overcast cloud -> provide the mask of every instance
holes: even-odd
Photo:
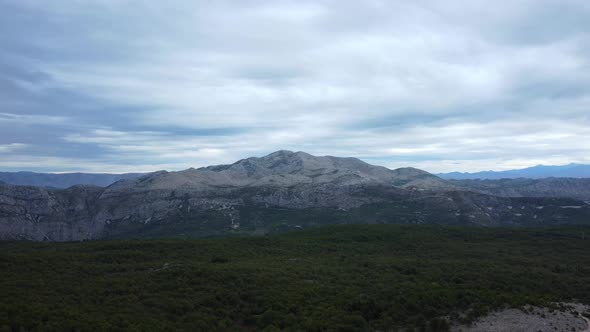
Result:
[[[590,163],[590,2],[586,0],[442,1],[248,1],[0,0],[0,170],[119,172],[169,170],[232,162],[243,157],[264,155],[279,149],[301,150],[318,155],[354,156],[387,167],[413,166],[433,172],[454,171],[501,170],[543,164]]]

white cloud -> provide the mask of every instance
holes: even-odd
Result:
[[[19,143],[11,143],[9,144],[0,144],[0,153],[5,153],[12,152],[26,148],[28,146],[27,144]]]
[[[353,156],[392,168],[410,166],[422,168],[432,172],[442,172],[455,170],[470,171],[485,169],[508,169],[512,167],[529,166],[540,164],[564,164],[570,162],[590,163],[590,135],[584,122],[548,119],[534,121],[497,120],[486,123],[473,122],[423,125],[390,131],[386,129],[346,131],[339,128],[307,128],[285,129],[236,135],[216,136],[166,136],[160,133],[130,132],[126,133],[96,130],[87,135],[78,134],[65,138],[71,141],[99,145],[131,164],[140,164],[147,159],[159,164],[174,164],[173,170],[231,162],[254,155],[262,155],[282,148],[305,151],[319,155]]]
[[[44,115],[28,115],[0,112],[0,124],[4,123],[11,124],[9,123],[28,124],[55,124],[64,123],[68,118],[62,116]]]

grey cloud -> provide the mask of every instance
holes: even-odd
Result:
[[[47,170],[64,168],[59,164],[76,160],[82,169],[118,168],[128,164],[141,169],[161,167],[179,168],[229,161],[282,148],[325,154],[353,155],[392,166],[413,162],[435,172],[451,166],[477,169],[487,160],[503,166],[540,162],[589,162],[586,130],[590,124],[587,107],[590,96],[590,78],[585,74],[590,68],[590,6],[584,0],[520,0],[495,5],[487,1],[369,1],[361,3],[350,1],[171,1],[156,3],[106,0],[89,2],[6,0],[0,4],[0,30],[12,32],[0,36],[0,113],[27,116],[18,118],[0,115],[0,145],[27,144],[27,148],[2,153],[29,166],[40,158],[54,157]],[[118,139],[104,137],[108,131],[123,133]]]

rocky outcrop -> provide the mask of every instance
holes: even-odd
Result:
[[[507,308],[489,313],[485,316],[481,317],[474,322],[468,325],[456,325],[452,326],[451,331],[462,332],[524,332],[528,331],[543,332],[568,331],[590,332],[590,321],[584,314],[588,315],[590,307],[579,303],[556,303],[554,308],[539,307],[527,305],[521,308]]]

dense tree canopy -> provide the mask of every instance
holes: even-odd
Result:
[[[574,299],[590,304],[590,240],[581,233],[590,234],[590,228],[572,227],[545,229],[490,229],[467,227],[378,225],[349,225],[327,227],[272,236],[199,240],[181,239],[58,243],[2,242],[0,249],[0,331],[21,330],[111,330],[115,331],[192,330],[332,330],[350,331],[410,327],[423,330],[445,330],[450,321],[468,321],[494,308],[527,304],[548,304],[554,301]]]

